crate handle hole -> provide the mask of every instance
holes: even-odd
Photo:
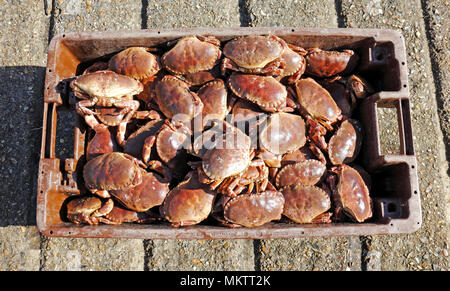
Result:
[[[377,53],[375,57],[376,59],[376,60],[380,61],[384,59],[384,54],[380,53]]]
[[[396,212],[397,210],[397,208],[396,204],[392,203],[389,203],[387,206],[387,211],[391,213]]]

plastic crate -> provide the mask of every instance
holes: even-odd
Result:
[[[405,46],[403,36],[394,30],[340,28],[336,29],[307,29],[295,28],[210,28],[93,32],[59,34],[52,39],[49,47],[45,81],[42,141],[39,167],[37,205],[37,224],[39,231],[48,236],[71,237],[128,238],[157,239],[227,239],[248,238],[257,239],[323,236],[342,236],[411,233],[421,226],[422,218],[411,122]],[[63,79],[74,77],[78,73],[80,63],[114,53],[131,46],[152,46],[188,35],[213,35],[223,42],[242,34],[274,34],[293,44],[306,48],[317,47],[324,49],[351,48],[360,55],[360,63],[357,70],[371,81],[377,80],[378,92],[365,99],[358,108],[358,118],[364,127],[365,135],[360,156],[361,163],[370,172],[373,183],[371,194],[373,202],[373,217],[365,223],[294,224],[273,222],[254,228],[229,228],[202,224],[187,227],[173,228],[167,223],[150,224],[94,225],[76,225],[62,219],[61,209],[67,197],[66,191],[75,192],[80,191],[77,181],[77,169],[81,169],[85,147],[87,130],[83,121],[77,114],[74,131],[74,149],[73,158],[62,161],[55,156],[55,147],[58,112],[62,110],[74,110],[66,100],[62,99],[60,83]],[[396,108],[400,141],[400,153],[396,155],[381,155],[377,107]]]

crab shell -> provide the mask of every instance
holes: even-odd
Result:
[[[328,154],[329,158],[333,165],[338,165],[344,163],[349,163],[353,161],[357,156],[361,147],[362,141],[362,127],[358,124],[356,120],[346,120],[341,123],[339,128],[330,139],[328,146]]]
[[[107,127],[100,126],[95,129],[95,135],[88,143],[86,151],[86,160],[90,160],[102,154],[109,153],[117,151],[117,144],[113,136]]]
[[[369,190],[359,172],[348,165],[343,164],[332,170],[338,174],[337,194],[342,205],[343,210],[355,220],[362,223],[364,221],[372,216],[372,201],[369,195]]]
[[[100,120],[102,124],[109,126],[116,126],[120,124],[123,120],[125,116],[126,112],[123,108],[111,107],[97,107],[97,105],[94,109],[95,114],[96,112],[96,117]]]
[[[150,77],[154,75],[159,71],[161,67],[159,61],[157,57],[148,51],[148,48],[142,47],[130,47],[113,56],[109,61],[108,65],[109,69],[117,73],[121,74],[126,75],[135,79],[140,80]]]
[[[187,174],[186,179],[170,191],[160,208],[161,215],[167,220],[172,223],[173,226],[179,226],[196,224],[207,218],[211,212],[214,204],[215,192],[211,190],[205,185],[200,183],[198,179],[197,171],[192,171]]]
[[[111,224],[116,225],[124,223],[129,223],[133,222],[142,223],[149,223],[159,219],[154,214],[143,212],[138,212],[120,207],[120,206],[115,205],[110,212],[103,216],[104,217],[99,217],[99,221],[106,224]]]
[[[281,56],[284,50],[284,44],[278,37],[271,35],[268,36],[254,35],[245,36],[239,37],[229,41],[224,45],[223,52],[226,57],[230,59],[238,66],[245,69],[253,70],[262,69],[267,65]]]
[[[86,163],[83,170],[83,175],[86,187],[90,190],[96,189],[101,190],[121,190],[135,186],[142,182],[142,173],[138,163],[132,156],[118,152],[114,152],[112,153],[107,153],[94,158]]]
[[[346,116],[350,116],[355,106],[351,99],[350,93],[345,82],[342,77],[338,76],[330,79],[324,79],[319,81],[321,85],[325,89],[329,92],[333,99],[341,110],[342,114]]]
[[[129,136],[127,140],[124,148],[124,152],[139,159],[142,159],[142,151],[146,138],[150,136],[155,136],[160,130],[164,124],[164,120],[151,120],[143,126]]]
[[[251,159],[250,161],[249,149],[231,148],[215,148],[210,150],[207,150],[203,157],[202,162],[202,168],[205,173],[210,179],[215,180],[220,180],[237,174],[245,170],[249,166]]]
[[[331,201],[329,196],[325,191],[318,187],[314,186],[307,186],[299,184],[284,187],[281,191],[285,200],[283,215],[284,215],[297,223],[307,223],[326,222],[330,222],[329,220],[330,214],[323,216],[331,207]]]
[[[187,142],[190,142],[190,132],[187,127],[183,126],[174,130],[170,126],[164,125],[159,132],[156,139],[156,147],[158,155],[161,159],[164,162],[173,168],[182,157],[183,159],[183,155],[181,155],[183,149],[187,147]]]
[[[278,155],[293,151],[303,146],[306,142],[305,129],[305,123],[302,117],[298,115],[287,113],[276,113],[270,115],[267,126],[263,130],[260,135],[261,147],[273,153]]]
[[[155,206],[161,205],[169,191],[169,183],[167,182],[157,174],[143,170],[142,171],[143,182],[138,185],[127,189],[110,191],[110,194],[114,196],[118,200],[128,209],[138,212],[144,212]]]
[[[113,206],[113,202],[110,198],[104,203],[100,198],[93,196],[87,196],[83,197],[78,197],[68,202],[66,206],[67,210],[67,218],[71,221],[76,224],[84,223],[93,224],[98,224],[98,217],[105,214],[110,212]]]
[[[177,117],[177,120],[184,122],[190,121],[198,114],[202,112],[203,104],[197,94],[189,90],[189,86],[184,82],[174,76],[166,75],[161,81],[156,84],[155,91],[156,101],[160,109],[167,118]]]
[[[351,50],[345,50],[341,52],[337,51],[328,51],[315,48],[310,50],[306,56],[305,55],[307,65],[306,68],[306,73],[318,77],[329,77],[340,73],[344,74],[350,72],[355,68],[357,64],[359,59],[358,55]]]
[[[200,86],[214,80],[220,76],[220,66],[216,64],[211,70],[195,72],[196,73],[187,73],[181,76],[180,74],[180,78],[191,86]]]
[[[295,184],[310,185],[314,185],[318,183],[322,177],[326,170],[326,166],[322,163],[317,160],[310,159],[299,163],[291,164],[287,165],[280,170],[276,176],[275,183],[277,187],[283,187]]]
[[[347,80],[347,87],[352,90],[351,91],[354,96],[359,99],[363,99],[372,94],[376,91],[375,90],[366,80],[361,77],[355,75],[351,75]]]
[[[307,52],[300,48],[296,48],[291,45],[287,45],[285,48],[281,57],[285,65],[282,72],[281,77],[292,76],[294,77],[288,79],[288,83],[292,84],[296,82],[306,70],[306,61],[303,55],[304,55],[303,50],[305,53]]]
[[[122,98],[127,99],[132,99],[132,96],[140,93],[143,89],[142,83],[130,77],[107,70],[101,70],[103,71],[98,71],[84,75],[77,76],[70,84],[70,86],[75,92],[84,93],[90,96],[89,98],[106,99]],[[88,98],[85,95],[84,98]]]
[[[241,149],[247,151],[249,151],[251,147],[251,142],[250,137],[246,135],[243,131],[231,124],[225,121],[215,120],[212,127],[202,132],[202,134],[196,137],[193,143],[192,154],[202,158],[206,152],[206,151],[211,150],[218,148],[225,149]]]
[[[285,86],[283,85],[272,76],[265,76],[245,74],[237,73],[233,73],[229,78],[228,83],[229,87],[234,94],[239,97],[250,101],[256,104],[265,111],[272,112],[280,111],[281,109],[286,107],[287,90]]]
[[[310,114],[312,118],[329,123],[333,123],[337,121],[341,118],[341,111],[327,90],[325,89],[312,78],[304,78],[306,79],[301,79],[295,83],[298,100],[301,106]]]
[[[224,216],[227,221],[247,227],[257,227],[274,220],[279,220],[283,211],[285,200],[283,196],[280,192],[270,190],[264,192],[252,194],[246,194],[240,195],[228,201],[224,208]]]
[[[200,88],[197,93],[204,106],[202,112],[202,124],[206,125],[209,121],[214,119],[223,120],[228,112],[227,100],[227,91],[224,82],[220,79],[218,79],[207,83]]]
[[[211,36],[204,37],[200,36],[189,36],[180,39],[174,47],[163,55],[162,60],[165,69],[175,74],[183,75],[189,73],[196,73],[196,72],[209,70],[213,68],[221,57],[220,41]]]

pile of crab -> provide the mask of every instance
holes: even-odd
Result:
[[[323,50],[319,48],[303,49],[273,35],[246,35],[221,42],[213,36],[188,36],[152,48],[131,47],[91,64],[70,82],[71,94],[76,97],[76,109],[89,127],[88,141],[82,175],[86,191],[83,195],[70,198],[66,206],[67,219],[75,223],[99,224],[120,224],[126,222],[149,223],[169,223],[175,227],[198,224],[217,224],[230,227],[257,227],[272,221],[295,223],[363,222],[371,218],[370,177],[364,169],[354,163],[362,144],[362,128],[353,113],[362,99],[375,92],[373,87],[356,74],[359,58],[353,50]]]

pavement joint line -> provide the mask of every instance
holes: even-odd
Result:
[[[342,5],[342,0],[334,0],[334,2],[337,18],[338,28],[345,28],[346,26],[346,19],[344,15],[343,16]]]
[[[239,0],[238,4],[239,8],[240,20],[240,26],[243,27],[247,27],[252,26],[251,23],[253,21],[251,21],[248,3],[246,0]]]
[[[444,98],[443,94],[441,81],[439,76],[442,70],[440,65],[437,59],[433,57],[433,51],[438,51],[432,39],[431,32],[432,29],[430,23],[431,18],[427,10],[426,5],[426,0],[421,0],[422,15],[424,20],[425,32],[428,44],[429,52],[429,56],[431,65],[436,97],[437,105],[438,108],[443,108],[444,104]],[[440,127],[443,137],[445,148],[446,159],[448,164],[447,173],[450,176],[450,141],[448,136],[444,132],[441,121],[440,123]]]
[[[143,270],[146,271],[151,271],[151,269],[149,267],[151,259],[153,255],[153,241],[149,239],[145,239],[143,240],[144,256],[144,266]]]
[[[149,4],[148,0],[141,0],[142,5],[141,10],[141,29],[147,29],[148,27],[148,22],[147,24],[148,18],[148,13],[147,11]]]
[[[254,256],[254,270],[257,271],[261,271],[261,247],[262,245],[261,240],[257,239],[255,239],[253,240]]]
[[[54,35],[55,19],[56,0],[51,0],[51,8],[49,24],[48,37],[48,43],[49,45]],[[46,7],[45,12],[47,16],[48,7]],[[48,5],[48,1],[44,1],[44,3]]]

